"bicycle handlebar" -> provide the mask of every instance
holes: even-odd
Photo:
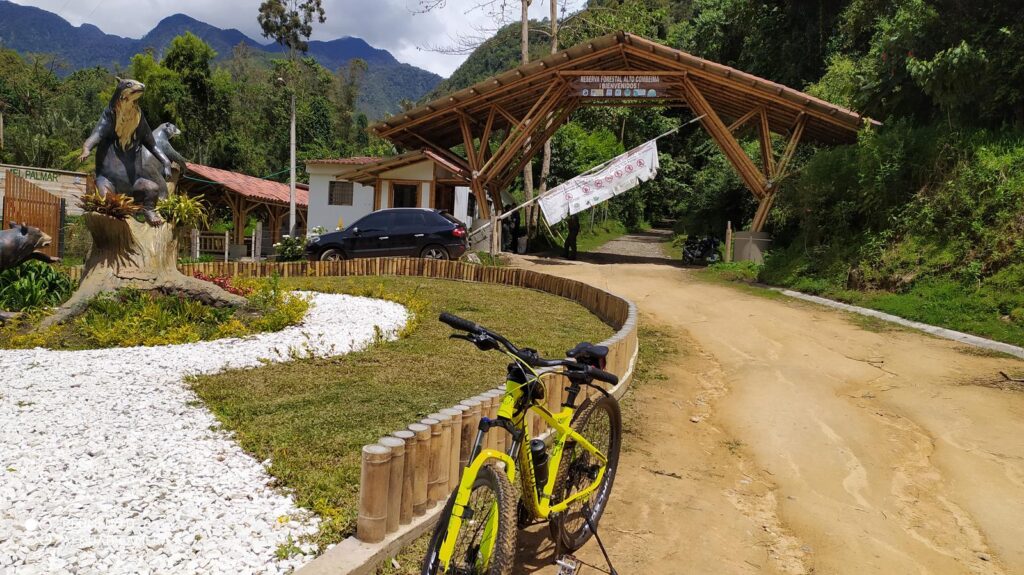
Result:
[[[485,330],[475,323],[446,312],[442,312],[439,317],[439,320],[453,328],[463,331],[476,334],[485,332]]]
[[[446,324],[455,329],[467,332],[477,336],[485,336],[501,344],[511,353],[532,367],[564,367],[585,372],[588,378],[595,379],[613,385],[618,385],[618,377],[614,374],[593,366],[570,359],[561,359],[555,360],[541,358],[534,353],[525,353],[504,337],[471,321],[443,311],[439,317],[439,321]]]

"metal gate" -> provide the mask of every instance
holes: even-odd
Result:
[[[6,227],[10,222],[23,223],[37,227],[53,238],[51,245],[39,250],[52,257],[61,257],[63,250],[62,241],[65,207],[63,199],[53,195],[38,186],[8,170],[5,175],[3,209],[3,226]]]

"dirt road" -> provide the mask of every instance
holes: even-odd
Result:
[[[780,573],[851,574],[1024,574],[1024,390],[997,385],[1000,370],[1024,373],[1024,362],[969,353],[955,343],[905,331],[884,331],[837,312],[787,299],[772,299],[697,280],[691,271],[659,262],[661,247],[640,236],[624,241],[647,244],[648,251],[623,255],[613,265],[521,259],[518,265],[580,279],[629,297],[639,305],[643,323],[668,333],[680,350],[666,359],[665,378],[634,390],[628,406],[629,431],[611,504],[601,525],[619,574],[684,574]],[[553,573],[544,527],[523,538],[523,572]],[[593,541],[578,554],[590,564],[581,574],[599,573],[605,568]]]

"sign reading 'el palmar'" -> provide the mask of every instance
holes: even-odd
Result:
[[[580,76],[575,86],[582,97],[601,98],[650,98],[664,96],[661,92],[665,87],[660,76],[652,75],[593,75],[593,76]]]

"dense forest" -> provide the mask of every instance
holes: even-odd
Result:
[[[800,147],[795,175],[784,181],[768,227],[776,242],[765,266],[756,271],[762,281],[865,304],[917,319],[1024,343],[1024,91],[1024,6],[1014,2],[939,0],[592,0],[586,9],[562,22],[561,45],[620,29],[789,85],[881,120],[883,127],[861,133],[856,144],[832,148]],[[634,229],[668,218],[681,233],[723,235],[727,220],[740,229],[750,224],[756,205],[726,160],[703,131],[697,128],[661,141],[660,177],[611,202],[611,215]],[[689,118],[687,111],[581,109],[555,137],[551,185]],[[481,46],[442,87],[452,91],[517,62],[517,35],[512,25]],[[546,22],[533,22],[532,53],[544,53]],[[754,133],[740,134],[750,156],[759,163]]]
[[[229,57],[216,61],[217,53],[198,37],[188,33],[175,38],[159,61],[150,51],[133,56],[129,68],[117,72],[146,83],[147,89],[141,104],[151,126],[173,121],[184,132],[173,144],[189,160],[259,176],[286,177],[288,162],[289,89],[297,90],[298,159],[368,153],[390,153],[390,145],[371,141],[365,129],[369,121],[356,107],[367,65],[359,58],[333,72],[309,57],[298,61],[293,71],[286,59],[270,59],[240,43]],[[56,73],[53,58],[45,55],[23,55],[0,48],[0,102],[5,114],[5,146],[0,151],[0,163],[89,171],[92,166],[77,163],[76,156],[114,90],[114,72],[98,67],[77,71],[63,78]],[[278,78],[291,78],[286,87]]]

